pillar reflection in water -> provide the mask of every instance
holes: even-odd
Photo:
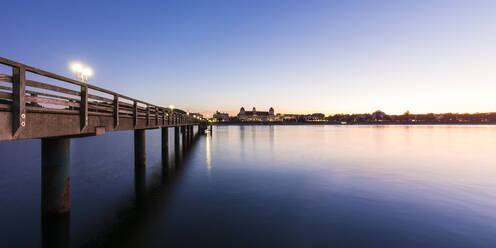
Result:
[[[42,247],[47,248],[55,248],[70,247],[70,213],[64,213],[64,214],[48,216],[42,217]]]
[[[180,132],[179,127],[174,127],[174,158],[176,166],[178,163],[179,165],[180,157]]]
[[[187,137],[186,128],[187,127],[183,126],[181,128],[182,135],[181,136],[182,148],[182,152],[184,155],[187,151]]]
[[[162,161],[163,165],[164,165],[168,164],[169,154],[169,128],[167,127],[163,127],[161,130],[161,142],[162,148],[161,152],[162,156]]]
[[[146,198],[146,167],[135,167],[135,175],[134,173],[135,179],[135,193],[136,207],[138,208],[142,206],[144,204],[142,204]]]
[[[210,135],[207,134],[205,138],[206,142],[206,160],[207,170],[207,174],[210,178],[212,166],[211,165],[211,139]]]
[[[241,125],[239,128],[239,138],[240,146],[239,153],[240,151],[239,158],[242,160],[244,160],[245,156],[245,126]]]

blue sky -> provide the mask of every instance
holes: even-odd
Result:
[[[4,6],[0,17],[3,33],[0,45],[0,56],[70,77],[69,63],[79,61],[90,65],[95,71],[90,83],[127,95],[165,106],[172,104],[180,108],[208,113],[218,110],[236,113],[240,107],[263,109],[274,107],[276,112],[291,113],[322,112],[328,114],[350,112],[356,113],[371,112],[380,109],[388,113],[401,113],[409,109],[412,113],[429,112],[474,112],[496,111],[494,95],[496,88],[496,1],[311,1],[231,1],[14,1]]]

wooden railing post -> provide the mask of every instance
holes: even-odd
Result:
[[[138,106],[136,101],[134,101],[133,117],[134,121],[134,127],[138,126],[137,125],[138,110]]]
[[[155,110],[155,125],[158,126],[159,116],[159,112],[158,107],[155,106],[154,108]]]
[[[148,104],[147,103],[146,110],[146,125],[148,126],[150,123],[150,108]]]
[[[119,97],[116,95],[114,95],[114,104],[113,102],[114,106],[114,128],[117,128],[119,125]]]
[[[165,126],[166,124],[165,117],[166,119],[166,110],[162,108],[162,125]]]
[[[13,116],[12,129],[12,134],[15,138],[26,125],[25,98],[25,91],[26,81],[25,77],[26,75],[25,71],[25,67],[21,66],[22,67],[13,67],[12,74],[12,82],[13,86],[12,91],[13,97],[12,112]]]
[[[88,125],[88,89],[86,85],[81,85],[81,91],[80,110],[80,117],[81,131],[83,131]]]

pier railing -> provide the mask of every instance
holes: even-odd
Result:
[[[49,72],[13,61],[0,57],[0,63],[12,68],[12,75],[0,74],[0,111],[12,112],[12,140],[17,137],[29,123],[27,119],[30,113],[66,115],[79,116],[79,128],[83,133],[92,131],[85,131],[89,125],[90,117],[103,117],[112,118],[113,129],[118,129],[122,121],[132,121],[132,126],[124,129],[134,129],[167,126],[172,126],[195,123],[199,122],[199,117],[191,116],[181,109],[172,109],[156,105],[95,86]],[[40,82],[51,80],[55,83]],[[109,125],[107,121],[104,125],[96,124],[102,126]],[[34,80],[34,78],[41,78],[41,80]],[[62,121],[59,125],[65,125]]]

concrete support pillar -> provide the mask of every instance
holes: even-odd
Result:
[[[179,127],[175,126],[177,127],[174,127],[174,146],[175,152],[178,152],[180,148],[179,146],[180,140]]]
[[[187,127],[186,125],[187,134],[187,138],[186,136],[188,143],[188,147],[191,146],[192,142],[191,144],[191,139],[192,135],[190,125],[188,125]]]
[[[190,125],[189,125],[184,128],[186,128],[187,136],[186,136],[188,148],[191,144],[191,134]]]
[[[194,126],[192,125],[190,125],[190,143],[192,144],[194,137]]]
[[[179,164],[178,163],[180,159],[180,149],[179,145],[180,141],[179,142],[180,136],[179,131],[179,127],[175,126],[177,127],[174,127],[174,154],[175,164]]]
[[[138,167],[145,167],[146,163],[146,138],[145,129],[141,129],[137,130],[134,130],[134,141],[135,161],[135,166]]]
[[[185,125],[186,133],[187,147],[190,147],[191,143],[191,132],[189,127],[190,127],[188,124],[186,127]]]
[[[199,122],[198,129],[198,133],[200,134],[204,134],[205,132],[206,123],[205,122],[201,122],[200,124]]]
[[[43,216],[57,215],[70,212],[70,138],[44,138],[42,141],[42,190],[41,203]]]
[[[182,140],[183,153],[186,152],[187,143],[186,134],[186,130],[185,126],[181,126]]]
[[[168,127],[163,127],[161,131],[161,135],[162,151],[162,160],[166,162],[168,161],[169,147],[169,134],[168,136],[169,131]]]

